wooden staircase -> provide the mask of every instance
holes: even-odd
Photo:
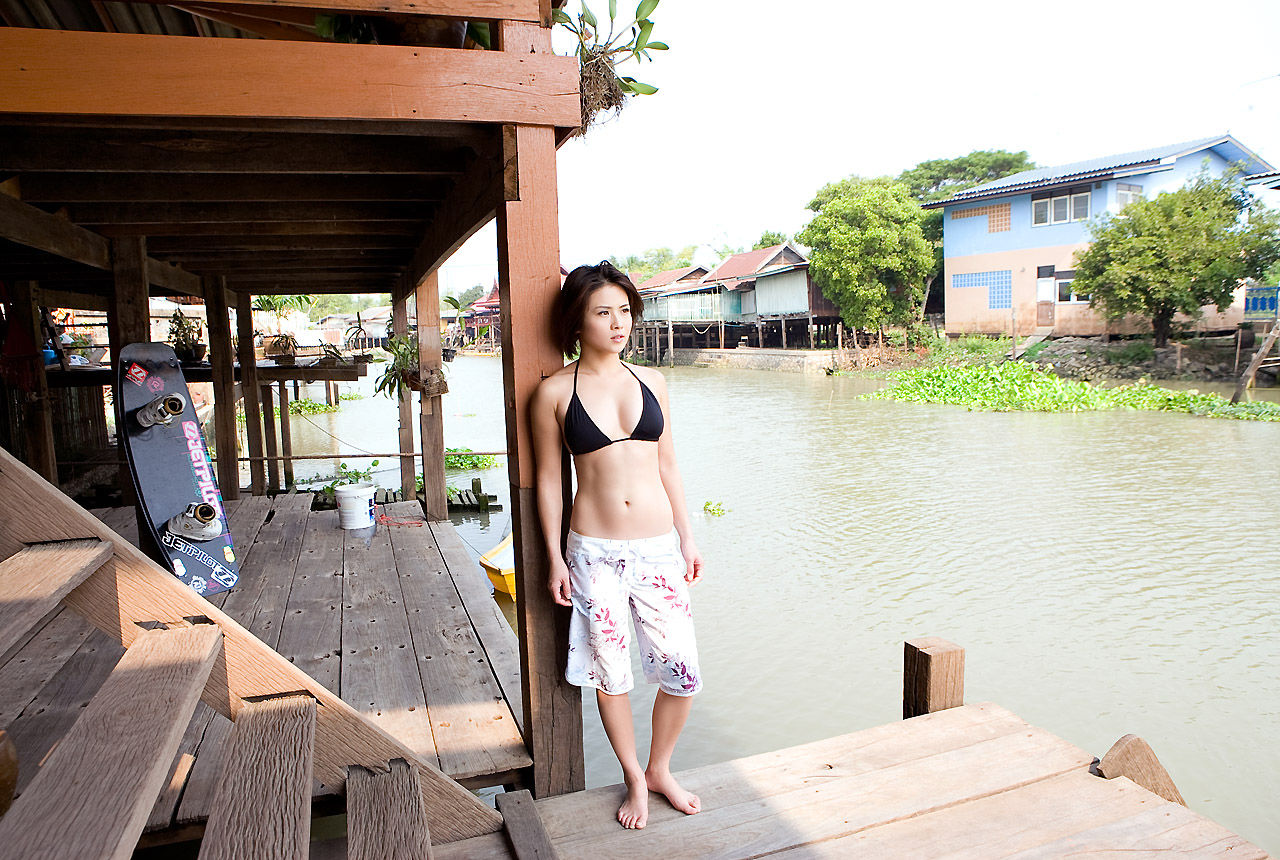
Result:
[[[309,852],[312,777],[347,788],[348,856],[355,858],[430,857],[432,845],[499,831],[503,817],[285,659],[0,448],[0,633],[0,656],[8,658],[60,604],[71,608],[127,648],[113,672],[45,762],[16,762],[0,730],[0,813],[13,795],[14,765],[40,770],[0,820],[0,859],[130,857],[164,784],[185,729],[201,699],[235,724],[200,853],[201,858],[306,858]]]

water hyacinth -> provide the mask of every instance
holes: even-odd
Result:
[[[1060,378],[1050,370],[1034,363],[1005,362],[998,364],[979,364],[963,366],[931,366],[904,371],[896,384],[865,396],[908,402],[938,403],[965,406],[972,410],[1064,412],[1128,409],[1176,412],[1209,417],[1249,420],[1280,421],[1280,404],[1262,401],[1233,404],[1222,396],[1193,390],[1179,391],[1162,388],[1143,382],[1110,388],[1097,387],[1087,382]]]

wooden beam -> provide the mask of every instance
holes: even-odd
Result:
[[[217,462],[218,487],[224,500],[234,500],[240,498],[239,469],[235,458],[238,454],[234,363],[235,357],[231,341],[229,313],[224,280],[215,276],[208,276],[202,280],[205,302],[210,351],[209,361],[212,369],[214,402],[215,446],[219,456]]]
[[[504,829],[509,845],[516,860],[555,860],[558,856],[538,812],[536,805],[528,790],[513,791],[496,795],[496,805],[503,817]]]
[[[905,719],[963,705],[964,677],[964,649],[939,637],[924,637],[904,643],[904,674],[903,715]]]
[[[267,488],[269,492],[277,492],[281,489],[280,470],[280,461],[278,455],[276,432],[276,423],[278,415],[278,411],[273,401],[273,395],[270,383],[264,383],[259,386],[262,408],[262,417],[265,439],[265,448],[267,460]]]
[[[123,130],[128,129],[168,130],[184,133],[201,132],[282,133],[318,135],[342,134],[381,137],[397,135],[413,138],[419,142],[436,138],[447,139],[450,144],[477,149],[491,142],[491,127],[479,124],[456,122],[420,122],[414,119],[396,120],[363,120],[357,123],[344,120],[326,120],[275,118],[131,116],[105,115],[64,115],[10,113],[3,116],[5,125],[50,128],[99,129]]]
[[[419,416],[426,519],[443,521],[448,519],[447,498],[444,462],[443,399],[442,395],[430,396],[423,392],[420,399],[420,412]],[[443,364],[440,330],[438,272],[434,270],[424,278],[415,291],[416,310],[419,344],[419,364],[424,374],[441,371]]]
[[[148,283],[176,292],[197,297],[201,295],[200,277],[186,271],[181,268],[149,257],[146,261],[146,275]]]
[[[267,39],[319,42],[329,41],[318,35],[315,31],[235,13],[226,8],[219,9],[216,3],[200,6],[191,4],[175,5],[173,8],[186,12],[194,17],[202,18],[224,24]]]
[[[411,766],[404,761],[392,761],[386,773],[373,773],[363,768],[351,768],[348,773],[348,832],[347,857],[351,860],[429,860],[432,855],[428,820]]]
[[[100,269],[110,269],[110,247],[107,239],[55,215],[49,214],[27,203],[0,193],[0,237],[11,241]]]
[[[0,729],[0,816],[4,815],[10,807],[14,798],[18,781],[19,763],[16,748],[11,738],[6,731]]]
[[[1187,806],[1171,777],[1147,742],[1137,735],[1129,734],[1119,739],[1099,762],[1097,771],[1106,779],[1126,777],[1146,789],[1171,802]]]
[[[251,174],[247,173],[211,175],[199,173],[162,174],[137,172],[133,173],[23,173],[22,178],[22,199],[29,203],[70,204],[74,203],[183,202],[188,203],[211,202],[327,201],[364,202],[404,201],[438,202],[453,185],[444,177],[360,175],[350,176],[327,174],[307,175]]]
[[[339,790],[344,786],[347,766],[356,765],[382,772],[394,758],[405,759],[417,775],[433,837],[444,843],[499,830],[501,817],[471,794],[258,639],[232,619],[44,481],[0,447],[0,496],[6,515],[0,518],[0,556],[11,555],[29,542],[96,537],[115,543],[115,560],[87,580],[66,598],[65,603],[127,648],[142,631],[139,623],[183,624],[187,618],[205,617],[221,629],[225,646],[205,689],[204,702],[233,721],[247,700],[293,692],[311,695],[318,703],[315,743],[315,777]],[[159,790],[158,785],[147,802],[147,811]],[[27,513],[21,518],[8,514],[17,509]]]
[[[89,203],[68,205],[68,212],[74,222],[87,226],[129,224],[142,225],[175,223],[241,223],[315,221],[424,221],[433,214],[434,205],[411,201],[373,202],[199,202]]]
[[[106,295],[100,293],[96,294],[67,289],[55,289],[41,286],[38,291],[38,304],[45,307],[56,308],[64,308],[78,310],[91,310],[105,312],[109,310],[110,300]]]
[[[254,330],[251,306],[251,295],[245,292],[236,292],[238,357],[240,364],[241,388],[246,418],[246,431],[248,454],[250,458],[251,494],[260,496],[266,494],[264,457],[262,414],[259,399],[259,386],[254,343]]]
[[[0,653],[6,663],[11,648],[18,643],[51,612],[66,595],[111,558],[113,550],[111,543],[94,539],[39,544],[28,547],[0,562],[0,592],[4,597],[0,607]]]
[[[236,858],[259,858],[263,860],[290,860],[307,857],[310,839],[313,748],[316,718],[316,702],[311,696],[280,696],[245,703],[237,716],[198,855],[203,860],[232,860]]]
[[[173,629],[140,630],[131,640],[127,652],[0,823],[0,842],[7,857],[90,857],[127,859],[131,857],[156,797],[162,787],[184,731],[221,651],[222,633],[216,625],[201,624]]]
[[[413,419],[412,415],[413,393],[410,388],[401,391],[397,404],[398,408],[398,435],[399,451],[402,456],[398,458],[402,491],[406,499],[416,499],[416,480],[414,459],[411,455],[414,449]],[[393,336],[404,338],[408,336],[408,304],[410,299],[399,299],[392,302],[392,320]]]
[[[291,9],[296,8],[332,10],[375,15],[388,14],[455,18],[466,20],[502,19],[537,22],[543,19],[541,6],[546,5],[544,0],[309,0],[293,8],[274,0],[228,0],[227,5],[246,7],[260,6],[265,9]],[[225,0],[200,0],[200,5],[213,7],[223,5]],[[162,0],[143,0],[143,2],[158,3]]]
[[[183,39],[178,37],[0,27],[0,112],[193,116],[241,116],[496,122],[575,126],[580,122],[578,59],[544,54],[395,46],[218,39]]]
[[[282,460],[284,487],[292,489],[295,485],[292,455],[291,424],[289,405],[289,398],[286,380],[282,380],[277,383],[278,401],[278,416],[280,432],[280,444]]]
[[[148,244],[157,256],[167,258],[172,254],[213,254],[224,250],[237,251],[304,252],[314,250],[326,252],[339,252],[349,250],[391,250],[412,252],[413,240],[406,236],[370,234],[341,236],[329,235],[245,235],[236,236],[206,237],[155,237]]]
[[[557,217],[556,152],[553,128],[520,126],[511,137],[516,149],[506,161],[508,169],[518,171],[519,200],[503,202],[498,208],[498,256],[505,414],[517,581],[525,736],[533,761],[532,791],[539,797],[581,790],[585,786],[580,691],[564,679],[563,643],[567,641],[570,610],[555,605],[546,586],[548,563],[537,510],[534,459],[528,415],[529,399],[542,378],[563,367],[563,356],[551,341],[550,311],[561,285]]]
[[[52,407],[42,350],[45,340],[41,326],[40,308],[36,301],[37,284],[31,281],[19,280],[13,283],[11,294],[17,317],[11,324],[25,328],[35,347],[34,355],[18,356],[18,361],[25,363],[32,373],[33,389],[21,397],[22,424],[25,434],[27,460],[42,477],[56,485],[59,481],[53,432]]]
[[[471,149],[449,142],[426,141],[415,137],[382,137],[354,134],[257,133],[173,130],[71,129],[0,126],[0,170],[85,173],[166,174],[231,174],[236,180],[247,174],[287,176],[300,174],[381,175],[411,175],[417,177],[454,177],[462,173]],[[233,40],[173,39],[182,42],[219,42],[239,44]],[[167,39],[171,37],[110,36],[114,38]],[[266,44],[255,40],[243,40],[243,44]]]
[[[417,222],[399,221],[362,221],[356,222],[267,222],[248,227],[234,223],[192,223],[172,222],[161,225],[104,225],[99,232],[107,237],[132,236],[201,237],[239,237],[252,238],[264,236],[358,236],[367,235],[390,236],[417,236],[421,229]]]

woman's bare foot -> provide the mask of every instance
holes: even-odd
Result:
[[[648,790],[647,777],[624,777],[627,788],[627,797],[618,809],[617,819],[624,828],[631,829],[642,829],[647,825],[648,803]]]
[[[664,795],[675,809],[690,815],[696,814],[701,811],[701,804],[698,796],[681,787],[669,771],[659,772],[651,770],[645,770],[645,780],[649,789]]]

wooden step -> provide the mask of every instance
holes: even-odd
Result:
[[[29,546],[0,563],[0,664],[6,661],[10,649],[19,644],[30,631],[55,608],[61,599],[103,565],[113,554],[113,544],[107,540],[87,539],[54,542]]]
[[[144,631],[138,635],[105,683],[43,765],[37,775],[0,822],[0,858],[128,858],[132,854],[153,803],[163,785],[183,733],[221,649],[222,632],[216,625],[204,625]]]
[[[347,779],[347,824],[348,830],[347,853],[349,860],[416,860],[433,857],[428,823],[417,776],[410,765],[402,760],[392,760],[387,772],[376,773],[362,767],[350,767]]]
[[[245,703],[237,716],[230,742],[230,750],[214,795],[213,806],[198,857],[205,858],[260,858],[264,860],[305,859],[309,853],[313,746],[316,716],[316,699],[303,695],[292,695]]]
[[[558,857],[540,817],[530,792],[526,790],[504,793],[496,795],[496,804],[504,819],[504,831],[516,860],[554,860]]]

